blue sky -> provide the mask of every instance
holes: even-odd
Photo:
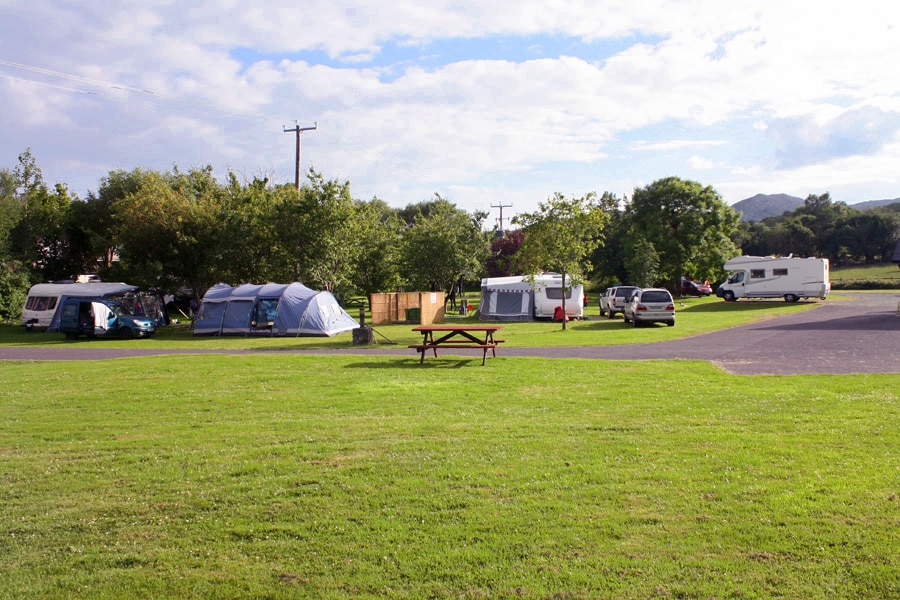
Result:
[[[512,204],[503,217],[531,209],[556,192],[572,195],[609,191],[621,196],[671,174],[715,187],[729,204],[758,193],[786,193],[802,197],[827,192],[847,203],[900,196],[900,34],[900,8],[867,0],[851,3],[762,1],[738,4],[707,0],[493,2],[406,0],[378,4],[344,0],[246,2],[149,0],[106,3],[57,0],[26,4],[0,1],[0,167],[14,168],[18,154],[30,146],[49,183],[63,182],[83,198],[112,170],[186,168],[211,164],[222,179],[230,169],[246,179],[264,175],[277,182],[293,181],[294,139],[283,127],[317,125],[302,137],[302,170],[313,167],[329,178],[348,179],[356,198],[380,197],[398,208],[439,194],[468,210],[489,210],[492,204]]]

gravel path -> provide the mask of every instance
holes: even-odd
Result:
[[[615,356],[630,360],[673,359],[709,360],[729,372],[737,374],[797,374],[900,373],[900,294],[847,292],[808,311],[742,326],[674,341],[633,345],[544,348],[502,347],[501,356],[604,359]],[[251,353],[272,352],[252,350],[209,350],[125,348],[93,348],[88,344],[75,344],[65,347],[0,347],[0,360],[89,360],[169,354]],[[356,354],[382,354],[415,357],[414,352],[405,348],[378,346],[339,350],[290,350],[283,353]]]

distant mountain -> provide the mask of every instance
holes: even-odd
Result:
[[[804,203],[804,199],[786,194],[776,194],[772,195],[758,194],[752,197],[737,202],[731,207],[742,214],[741,221],[757,222],[767,217],[779,216],[786,212],[791,212]]]
[[[849,205],[856,209],[865,210],[878,207],[885,206],[896,203],[900,203],[900,198],[893,199],[879,200],[866,201],[857,203]]]
[[[786,194],[776,194],[770,195],[758,194],[752,197],[742,200],[731,206],[735,210],[742,213],[741,221],[752,222],[758,222],[768,217],[779,216],[786,212],[792,212],[804,203],[804,199]],[[866,210],[896,203],[900,203],[900,198],[893,199],[865,201],[849,205],[853,208],[860,210]]]

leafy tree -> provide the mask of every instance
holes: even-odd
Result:
[[[487,214],[480,212],[471,215],[435,193],[435,199],[423,205],[428,207],[427,213],[418,212],[410,225],[402,233],[402,245],[401,272],[409,283],[421,289],[433,289],[448,292],[459,278],[471,278],[480,273],[487,251],[487,240],[481,226]]]
[[[292,265],[294,270],[293,277],[312,287],[318,287],[331,292],[349,285],[359,246],[359,236],[357,232],[356,207],[350,193],[349,181],[327,180],[312,168],[308,174],[309,184],[302,187],[297,195],[279,204],[276,219],[282,262]]]
[[[592,277],[601,282],[609,285],[630,282],[629,271],[626,265],[627,254],[632,243],[630,237],[628,220],[624,212],[619,207],[621,200],[610,192],[604,192],[600,199],[599,205],[608,216],[608,221],[603,229],[602,236],[603,243],[598,245],[591,255],[591,262],[593,266]]]
[[[384,292],[396,289],[403,282],[400,274],[401,240],[400,231],[404,226],[396,211],[388,206],[382,199],[374,198],[368,202],[357,202],[358,235],[360,244],[351,278],[352,284],[367,297],[370,303],[372,293]]]
[[[641,236],[636,236],[626,247],[624,253],[624,263],[629,275],[629,281],[633,284],[640,287],[648,287],[654,285],[659,279],[659,269],[660,259],[653,245]]]
[[[600,242],[600,237],[608,216],[597,202],[596,194],[592,192],[581,198],[566,198],[563,194],[557,193],[545,202],[539,203],[537,212],[518,214],[512,222],[521,226],[525,237],[517,255],[518,263],[525,272],[534,275],[543,269],[561,273],[564,285],[568,276],[573,284],[583,281],[584,275],[592,269],[587,258]],[[562,308],[565,315],[565,294],[563,294]],[[562,328],[566,330],[566,318],[562,322]]]
[[[493,237],[491,241],[490,252],[485,265],[488,277],[504,277],[519,274],[516,265],[516,255],[525,237],[521,229],[507,229],[502,236]]]
[[[144,287],[154,287],[173,293],[186,285],[198,298],[221,277],[216,260],[220,250],[222,191],[212,176],[212,168],[208,166],[183,173],[177,170],[170,174],[149,173],[138,189],[113,204],[114,232],[120,244],[120,272],[128,281]]]
[[[682,276],[688,275],[694,278],[715,280],[721,274],[724,263],[739,253],[732,240],[738,229],[739,216],[712,187],[670,176],[635,191],[630,205],[627,209],[631,235],[642,238],[651,244],[659,260],[658,272],[660,280],[674,290],[680,289],[679,282]]]
[[[12,233],[21,219],[22,207],[16,196],[16,179],[15,174],[7,169],[0,169],[0,261],[10,258]]]
[[[19,155],[19,163],[14,172],[17,188],[16,197],[20,205],[20,217],[11,235],[13,256],[33,270],[35,279],[63,279],[72,275],[73,266],[68,253],[68,240],[66,233],[69,217],[70,195],[65,185],[57,183],[51,191],[45,183],[41,171],[29,149]]]
[[[20,318],[30,284],[29,273],[17,261],[5,261],[0,264],[0,322],[14,322]]]

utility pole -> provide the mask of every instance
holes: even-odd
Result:
[[[296,121],[295,127],[291,129],[283,128],[284,133],[295,132],[296,134],[295,172],[295,185],[298,191],[300,188],[301,141],[301,133],[304,131],[308,131],[317,129],[317,122],[311,127],[300,127],[299,121]]]
[[[502,238],[504,232],[503,227],[503,208],[513,207],[510,203],[505,205],[501,203],[496,205],[491,204],[491,208],[499,208],[500,212],[499,223],[499,233]]]

